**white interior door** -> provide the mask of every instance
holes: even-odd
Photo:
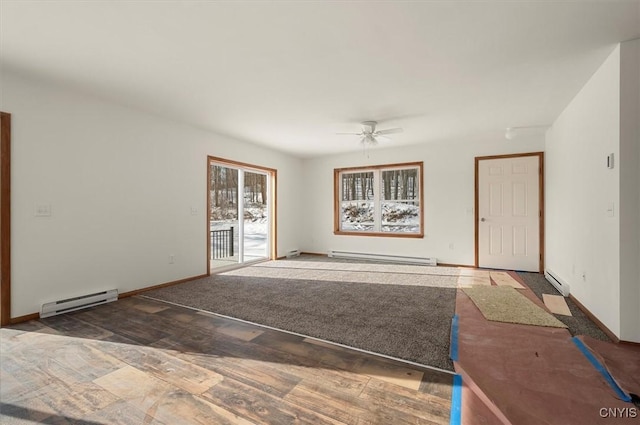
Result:
[[[540,172],[539,155],[490,159],[479,159],[478,166],[478,267],[539,272],[540,264],[540,220],[541,214],[539,201],[540,187]]]

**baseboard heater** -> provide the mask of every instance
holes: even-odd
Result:
[[[570,285],[559,278],[553,273],[548,270],[545,270],[544,275],[547,280],[565,297],[569,296],[570,292]]]
[[[286,258],[292,258],[300,256],[301,254],[300,250],[296,250],[298,249],[290,251],[286,254]]]
[[[40,314],[40,318],[44,318],[77,310],[86,308],[115,301],[118,299],[118,292],[116,288],[112,290],[104,291],[56,301],[43,304]]]
[[[375,254],[332,250],[328,252],[328,257],[342,258],[363,259],[406,264],[414,264],[436,266],[437,262],[436,258],[422,257],[401,256],[381,254]]]

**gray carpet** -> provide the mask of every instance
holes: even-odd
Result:
[[[456,288],[392,284],[350,283],[296,279],[272,278],[219,274],[206,278],[143,293],[148,297],[237,318],[386,355],[448,370],[454,370],[449,356],[450,328],[455,308]],[[402,283],[402,276],[398,275],[398,283]]]
[[[611,342],[605,333],[601,331],[599,327],[584,314],[570,298],[564,298],[573,316],[553,315],[562,321],[566,325],[573,336],[582,335],[587,335],[595,339]],[[546,279],[543,274],[537,273],[518,272],[518,274],[532,291],[542,300],[542,294],[561,295]]]

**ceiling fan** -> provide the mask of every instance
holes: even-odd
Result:
[[[390,140],[386,135],[404,132],[402,128],[393,128],[381,130],[376,130],[377,121],[365,121],[361,123],[362,127],[361,131],[357,133],[335,133],[341,135],[353,135],[360,136],[360,142],[364,145],[376,145],[380,140],[385,141]]]

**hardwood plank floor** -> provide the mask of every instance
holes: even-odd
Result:
[[[0,329],[0,423],[95,424],[319,424],[449,424],[452,375],[427,368],[422,368],[298,336],[280,332],[136,296],[90,309]]]

